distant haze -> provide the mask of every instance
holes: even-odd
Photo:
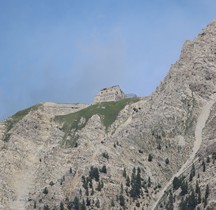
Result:
[[[19,0],[7,0],[0,3],[0,110],[0,120],[22,109],[37,103],[47,101],[73,103],[91,103],[94,97],[101,88],[119,84],[125,93],[134,93],[140,96],[150,95],[167,73],[170,67],[178,59],[184,40],[192,39],[209,23],[215,18],[216,0],[184,0],[180,1],[174,0],[163,1],[159,0],[154,1],[132,0],[101,0],[84,1],[66,0],[62,1],[52,0],[39,0],[35,1]]]

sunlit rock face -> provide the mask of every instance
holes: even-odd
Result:
[[[216,189],[214,164],[216,139],[215,134],[215,121],[216,107],[214,96],[216,92],[216,22],[214,21],[203,30],[194,41],[185,41],[179,60],[172,66],[164,81],[160,84],[152,95],[144,98],[127,99],[90,105],[72,104],[62,105],[51,103],[40,104],[20,112],[0,123],[0,209],[16,210],[29,209],[140,209],[166,209],[168,205],[173,205],[175,209],[182,209],[181,205],[186,205],[193,191],[198,196],[196,189],[197,179],[201,195],[201,202],[194,204],[201,209],[208,207],[214,209]],[[180,184],[188,182],[188,191],[184,195],[181,188],[174,189],[172,185],[166,186],[176,173],[181,180]],[[199,143],[195,134],[198,129],[200,134]],[[207,184],[209,188],[207,199],[206,194]],[[167,190],[172,193],[163,193],[163,190]],[[170,199],[171,195],[175,196],[175,200]],[[192,167],[196,172],[191,174]],[[207,113],[203,118],[202,113]]]

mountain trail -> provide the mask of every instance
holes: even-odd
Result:
[[[152,208],[152,210],[158,209],[157,208],[165,192],[169,190],[175,177],[179,177],[187,168],[191,166],[198,151],[202,143],[202,132],[208,119],[211,109],[211,108],[216,101],[216,95],[213,95],[213,96],[210,101],[207,102],[202,109],[200,114],[197,120],[197,122],[195,130],[195,139],[194,144],[191,155],[190,156],[186,162],[185,162],[177,173],[172,176],[172,177],[162,190],[160,193],[158,198],[154,204]]]

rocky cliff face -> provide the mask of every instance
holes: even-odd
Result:
[[[186,41],[183,47],[180,58],[171,68],[165,79],[151,96],[138,99],[130,99],[87,106],[83,105],[71,105],[41,104],[18,113],[0,124],[0,190],[0,209],[99,209],[189,209],[187,200],[193,200],[192,195],[196,198],[193,205],[201,209],[208,208],[215,209],[215,156],[215,122],[216,105],[215,101],[216,81],[216,22],[212,22],[194,41]],[[175,176],[179,181],[179,187],[173,186]],[[187,193],[183,190],[187,182]],[[195,189],[198,180],[199,190]],[[207,184],[209,189],[206,197]],[[200,193],[201,201],[197,200]]]

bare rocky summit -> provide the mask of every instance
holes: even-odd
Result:
[[[0,123],[0,209],[16,210],[51,209],[141,209],[149,210],[155,209],[185,209],[216,209],[216,131],[215,127],[216,119],[216,20],[209,25],[192,41],[185,41],[179,60],[171,68],[167,76],[151,96],[142,98],[126,99],[114,102],[104,102],[99,104],[89,105],[70,104],[64,105],[49,103],[40,104],[20,112]]]

